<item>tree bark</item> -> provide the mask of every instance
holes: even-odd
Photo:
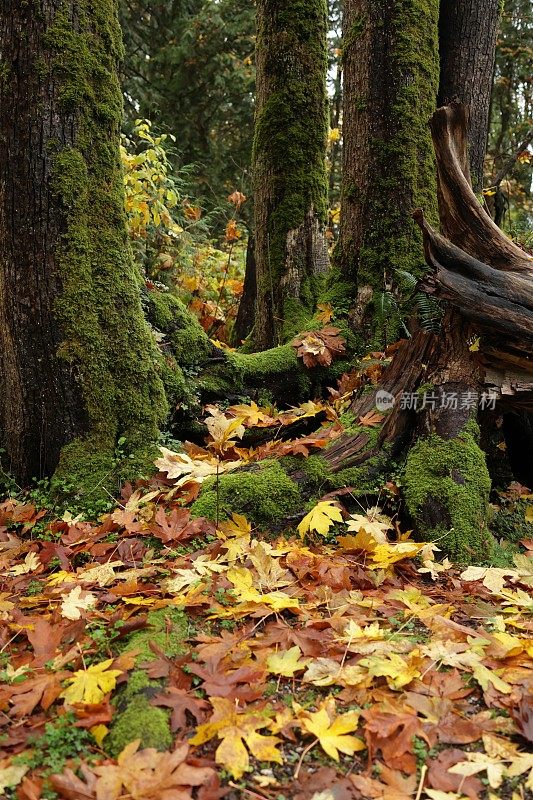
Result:
[[[63,336],[53,312],[54,300],[61,288],[56,255],[67,227],[65,215],[46,187],[52,184],[52,163],[46,152],[49,140],[54,140],[60,148],[72,147],[75,133],[75,113],[59,113],[56,87],[50,82],[43,83],[37,68],[38,59],[42,60],[42,69],[50,70],[51,52],[43,52],[42,42],[47,24],[61,3],[51,1],[42,4],[41,15],[19,2],[6,0],[0,19],[0,61],[5,68],[0,87],[0,370],[2,384],[0,395],[0,440],[7,455],[7,464],[22,481],[50,474],[57,464],[61,447],[84,429],[85,416],[75,372],[65,360],[51,359],[60,346]]]
[[[255,251],[257,282],[257,307],[253,338],[256,348],[262,350],[281,343],[302,329],[313,310],[317,298],[315,277],[328,269],[328,258],[324,229],[327,211],[327,179],[325,161],[327,125],[326,52],[327,10],[324,0],[301,0],[288,4],[279,0],[259,0],[257,10],[257,80],[256,117],[253,158],[254,184]]]
[[[253,330],[256,306],[257,286],[257,282],[255,256],[255,243],[253,234],[250,232],[247,244],[245,274],[243,292],[239,304],[238,312],[232,332],[232,341],[235,346],[239,346]]]
[[[436,217],[434,162],[427,122],[434,109],[438,83],[438,0],[407,4],[399,1],[345,0],[343,29],[344,108],[343,113],[343,168],[340,237],[334,260],[344,279],[358,285],[360,305],[364,306],[372,296],[391,287],[396,268],[420,275],[422,270],[420,235],[409,216],[416,205],[422,205],[431,219]]]
[[[469,107],[469,117],[468,136],[470,173],[475,193],[483,189],[483,166],[488,136],[490,105],[494,68],[496,40],[500,14],[500,0],[448,0],[441,4],[439,25],[440,61],[440,75],[438,105],[443,106],[457,99]]]
[[[116,448],[121,446],[133,471],[140,469],[168,410],[159,370],[160,359],[142,313],[140,301],[140,277],[135,270],[127,238],[119,144],[122,104],[116,69],[122,52],[115,0],[39,0],[31,4],[5,0],[0,21],[0,52],[3,69],[0,91],[0,365],[3,390],[0,396],[0,440],[5,452],[5,465],[20,482],[53,473],[57,466],[78,491],[92,492],[109,482],[117,463]]]

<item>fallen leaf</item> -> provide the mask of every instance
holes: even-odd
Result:
[[[307,533],[314,531],[322,535],[326,535],[334,522],[342,522],[343,518],[340,510],[334,501],[323,501],[318,503],[309,513],[305,515],[297,527],[299,533],[303,540]]]
[[[77,670],[67,681],[70,685],[60,694],[69,705],[77,703],[98,704],[104,699],[105,695],[115,688],[118,675],[122,674],[122,670],[110,669],[113,659],[109,659],[97,664],[91,665],[85,670]]]

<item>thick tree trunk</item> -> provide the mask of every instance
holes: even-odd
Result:
[[[52,162],[47,153],[50,139],[60,148],[72,147],[75,133],[75,112],[60,113],[56,86],[41,79],[42,70],[51,70],[52,53],[43,51],[43,32],[60,3],[43,3],[42,15],[14,0],[6,0],[0,16],[0,62],[4,69],[0,83],[0,381],[0,441],[7,454],[7,464],[21,481],[50,474],[58,463],[61,447],[84,430],[85,414],[75,372],[66,361],[49,357],[59,349],[63,336],[54,314],[54,301],[61,289],[56,257],[67,226],[65,215],[50,191],[45,191],[53,182]]]
[[[395,269],[401,269],[420,275],[422,266],[420,235],[409,216],[415,206],[422,205],[431,219],[436,217],[434,162],[427,122],[434,110],[438,84],[438,0],[426,0],[420,3],[404,3],[399,0],[346,0],[344,8],[343,37],[344,91],[343,132],[343,167],[340,240],[336,249],[335,262],[344,278],[358,286],[360,305],[365,305],[373,293],[380,293],[392,285]]]
[[[117,78],[117,64],[122,52],[115,0],[39,0],[31,4],[5,0],[0,21],[0,51],[2,70],[0,96],[0,361],[2,389],[0,396],[0,438],[7,466],[19,481],[53,473],[59,462],[62,473],[81,492],[93,492],[109,481],[115,469],[117,442],[129,453],[132,472],[139,469],[166,415],[167,405],[157,365],[160,360],[140,306],[140,281],[133,264],[126,233],[119,148],[121,93]]]
[[[457,99],[469,107],[468,145],[470,171],[474,192],[480,192],[483,187],[483,167],[488,135],[490,105],[494,68],[496,39],[500,13],[500,0],[448,0],[441,4],[439,25],[440,61],[440,78],[438,98],[438,106],[444,106]]]
[[[258,350],[266,349],[282,342],[302,328],[314,309],[316,298],[315,277],[327,269],[328,259],[324,230],[327,208],[327,179],[325,163],[327,119],[326,68],[327,7],[324,0],[299,0],[290,4],[279,0],[259,0],[257,10],[257,88],[254,148],[254,192],[257,290],[257,307],[253,339]]]

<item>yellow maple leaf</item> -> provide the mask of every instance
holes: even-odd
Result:
[[[267,666],[268,672],[285,677],[293,677],[295,673],[304,670],[308,663],[308,659],[300,659],[302,652],[298,646],[294,646],[286,651],[279,653],[274,653],[267,658]]]
[[[91,727],[89,731],[96,741],[99,747],[102,747],[103,742],[104,738],[108,735],[109,731],[108,727],[103,724],[98,724]]]
[[[393,527],[390,519],[384,515],[380,513],[380,509],[374,508],[368,510],[364,515],[360,514],[352,514],[346,524],[348,530],[358,532],[363,531],[373,536],[377,543],[387,543],[387,537],[386,532]]]
[[[322,535],[326,535],[334,522],[342,522],[342,515],[337,505],[332,501],[321,501],[307,514],[303,518],[297,528],[302,540],[308,532],[314,531]]]
[[[4,766],[0,766],[0,795],[5,796],[4,790],[7,788],[14,788],[21,782],[24,776],[29,769],[29,766],[25,765],[19,765],[11,764]]]
[[[286,608],[295,608],[299,607],[299,602],[297,598],[293,598],[283,592],[277,591],[262,594],[253,586],[254,580],[254,576],[248,568],[242,567],[231,567],[226,574],[228,579],[234,586],[234,591],[240,603],[254,603],[260,605],[267,605],[277,612]]]
[[[85,670],[78,670],[68,680],[69,686],[60,694],[70,706],[75,703],[95,704],[99,703],[104,699],[105,695],[114,689],[116,685],[116,678],[121,674],[123,670],[109,669],[114,659],[108,659],[98,664],[92,665]]]
[[[423,548],[424,544],[407,541],[408,542],[390,543],[379,544],[371,554],[372,564],[371,569],[386,569],[396,562],[413,557]]]
[[[208,407],[209,415],[205,422],[212,440],[211,445],[217,452],[222,453],[236,444],[236,440],[242,438],[245,432],[243,417],[229,418],[221,411],[215,407]]]
[[[415,664],[408,662],[396,653],[389,653],[385,655],[376,654],[362,659],[358,662],[358,666],[367,668],[370,675],[378,677],[379,676],[385,677],[390,688],[393,689],[399,689],[408,684],[415,678],[420,676],[420,672],[417,668]]]
[[[244,516],[237,513],[233,512],[230,520],[220,522],[217,532],[220,538],[224,539],[229,538],[238,538],[251,535],[252,530],[252,526]]]
[[[533,523],[533,505],[528,505],[525,510],[525,521],[529,523]]]
[[[209,699],[215,711],[209,722],[199,725],[194,736],[189,742],[194,745],[200,745],[215,737],[222,740],[216,751],[215,760],[231,773],[234,778],[239,779],[249,767],[249,750],[255,758],[261,761],[273,761],[282,765],[282,756],[275,746],[281,741],[278,737],[259,734],[260,729],[269,727],[271,722],[267,717],[252,710],[241,712],[231,699],[220,697],[213,697]]]
[[[302,727],[317,738],[324,751],[336,761],[340,761],[338,751],[350,756],[356,752],[365,749],[366,746],[362,740],[355,736],[349,734],[358,728],[359,712],[351,711],[337,716],[334,698],[327,698],[317,712],[303,712],[300,718]]]
[[[49,586],[53,586],[58,585],[62,583],[67,583],[75,581],[77,577],[76,573],[72,573],[64,570],[61,570],[55,573],[54,573],[47,578],[46,581]]]

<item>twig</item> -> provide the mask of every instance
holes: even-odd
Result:
[[[232,781],[228,781],[228,785],[241,791],[255,798],[259,798],[259,800],[269,800],[266,796],[253,791],[247,788],[240,786]]]
[[[311,742],[303,751],[298,762],[293,778],[297,781],[303,760],[307,753],[316,745],[319,740],[317,738]]]
[[[425,763],[421,768],[420,778],[417,793],[414,800],[420,800],[426,775],[428,767]]]

